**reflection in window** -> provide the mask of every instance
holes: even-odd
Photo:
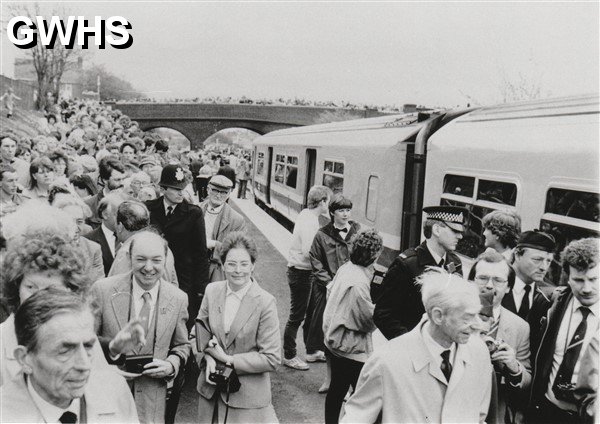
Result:
[[[598,194],[594,193],[556,188],[552,188],[548,190],[546,199],[545,212],[584,220],[594,222],[598,222],[600,218],[599,211],[600,198]]]
[[[482,179],[479,181],[477,197],[478,200],[483,200],[506,205],[515,206],[516,204],[517,188],[516,184]]]
[[[259,152],[258,154],[257,161],[257,174],[259,175],[263,175],[264,169],[264,162],[265,162],[264,158],[264,154],[263,152]]]
[[[375,221],[376,219],[378,199],[379,183],[379,178],[376,176],[370,176],[369,178],[367,196],[366,218],[371,221]]]
[[[343,183],[344,163],[326,160],[324,163],[323,181],[323,185],[327,186],[332,190],[334,194],[343,192]]]
[[[474,177],[463,176],[457,175],[449,175],[444,176],[443,193],[447,193],[457,195],[469,197],[473,197],[475,181]]]
[[[274,178],[275,181],[283,184],[284,180],[285,165],[277,163],[275,167],[275,171]]]
[[[323,178],[323,185],[327,186],[328,187],[332,190],[334,194],[341,193],[343,192],[343,178],[338,177],[333,175],[324,175]]]
[[[293,188],[296,188],[297,178],[297,167],[292,167],[288,166],[287,168],[286,185]]]

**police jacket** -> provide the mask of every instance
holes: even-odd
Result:
[[[375,303],[374,320],[377,327],[387,339],[391,339],[410,331],[419,323],[425,311],[421,298],[420,288],[415,284],[415,278],[422,274],[427,267],[433,267],[438,265],[424,242],[415,248],[408,249],[399,255],[391,264],[383,280],[378,298],[374,299]],[[445,268],[450,271],[462,275],[462,268],[460,258],[453,253],[447,251]]]

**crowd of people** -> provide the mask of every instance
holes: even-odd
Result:
[[[424,207],[423,243],[399,254],[381,280],[373,268],[384,248],[381,234],[352,220],[353,200],[322,185],[312,186],[307,197],[307,206],[296,219],[289,250],[287,275],[290,291],[290,312],[282,337],[275,299],[254,276],[259,251],[248,233],[248,221],[227,202],[237,188],[237,198],[245,198],[251,173],[250,157],[243,152],[179,152],[155,134],[141,132],[137,124],[119,112],[95,101],[66,101],[47,117],[47,132],[28,140],[7,132],[0,134],[1,314],[0,422],[174,422],[187,369],[198,368],[198,422],[272,423],[278,420],[272,401],[270,374],[281,364],[295,371],[306,371],[312,362],[325,362],[327,371],[319,391],[326,394],[323,415],[325,423],[410,422],[583,423],[594,422],[598,379],[598,293],[599,239],[572,240],[560,253],[552,236],[536,229],[522,231],[519,215],[508,211],[493,211],[483,219],[486,250],[468,268],[454,252],[466,229],[468,210],[450,206]],[[566,285],[555,288],[543,280],[552,261],[559,258]],[[302,325],[306,356],[299,355],[295,340]],[[375,344],[376,330],[387,340]]]

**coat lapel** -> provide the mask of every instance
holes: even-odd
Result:
[[[209,322],[210,329],[217,338],[218,341],[221,346],[226,346],[226,339],[224,329],[224,309],[226,293],[227,284],[225,281],[224,284],[221,284],[215,296],[215,301],[211,305],[211,311],[209,311],[209,316],[215,317],[214,321]]]
[[[226,347],[229,347],[233,342],[239,332],[257,310],[259,293],[257,289],[257,283],[252,280],[252,285],[242,300],[238,311],[231,325],[229,333],[226,342]]]
[[[173,294],[169,292],[168,288],[165,288],[168,283],[161,279],[160,284],[160,292],[158,296],[158,302],[156,311],[157,315],[156,330],[156,336],[155,345],[161,345],[161,338],[166,334],[166,330],[169,328],[169,324],[172,319],[176,319],[176,315],[172,313],[175,308],[175,303]],[[168,341],[165,345],[169,345]]]
[[[436,363],[425,343],[423,340],[421,332],[424,322],[428,319],[424,317],[418,325],[411,332],[411,340],[406,340],[407,342],[406,346],[410,349],[410,354],[415,372],[418,372],[427,366],[430,375],[444,385],[448,384],[445,377],[442,372],[440,367],[436,365]]]
[[[465,369],[470,361],[470,353],[468,349],[466,344],[457,344],[457,348],[450,381],[448,383],[448,392],[452,392],[452,391],[457,389],[465,373]]]
[[[119,284],[115,286],[110,300],[113,311],[114,312],[120,330],[127,324],[130,311],[131,299],[131,290],[132,278],[130,272]]]
[[[166,219],[165,223],[165,227],[169,227],[174,225],[188,217],[188,204],[184,201],[176,206],[173,215],[170,219]],[[163,212],[164,215],[164,209]]]
[[[220,214],[218,215],[214,225],[212,234],[213,240],[218,240],[219,234],[222,234],[229,225],[230,221],[229,205],[225,204]]]

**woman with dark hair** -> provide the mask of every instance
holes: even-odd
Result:
[[[373,276],[373,265],[383,249],[383,239],[374,228],[360,232],[353,238],[349,261],[340,267],[333,280],[323,318],[324,339],[331,366],[331,380],[325,403],[325,423],[337,423],[344,398],[350,386],[355,387],[361,370],[373,349],[371,334],[376,329],[373,319],[374,306],[370,296],[370,283]]]
[[[340,267],[349,260],[350,241],[360,229],[360,225],[350,219],[353,202],[339,193],[332,198],[329,204],[329,213],[332,221],[319,229],[313,241],[309,255],[312,268],[312,288],[311,295],[307,309],[305,322],[303,327],[307,354],[306,358],[307,362],[327,361],[324,353],[323,314],[327,300],[326,296],[327,288]],[[329,374],[330,370],[328,365],[326,379],[318,392],[325,393],[329,386]]]
[[[31,177],[29,189],[25,193],[26,196],[32,199],[40,199],[38,200],[46,201],[48,197],[48,191],[55,178],[55,174],[54,165],[48,157],[42,156],[32,161],[30,165],[30,177]]]
[[[82,199],[86,199],[98,193],[98,189],[96,185],[90,176],[86,174],[80,175],[74,175],[70,177],[69,181],[73,186],[76,192]]]
[[[240,423],[276,423],[277,419],[271,400],[271,386],[269,373],[274,371],[281,360],[281,342],[277,312],[274,297],[259,286],[252,276],[257,256],[256,244],[242,232],[232,232],[223,242],[220,249],[220,256],[226,280],[208,284],[196,322],[197,348],[202,355],[201,370],[197,386],[199,394],[198,423],[221,423],[225,421]],[[232,366],[239,377],[240,390],[232,393],[214,383],[209,377],[215,372],[218,363]]]

